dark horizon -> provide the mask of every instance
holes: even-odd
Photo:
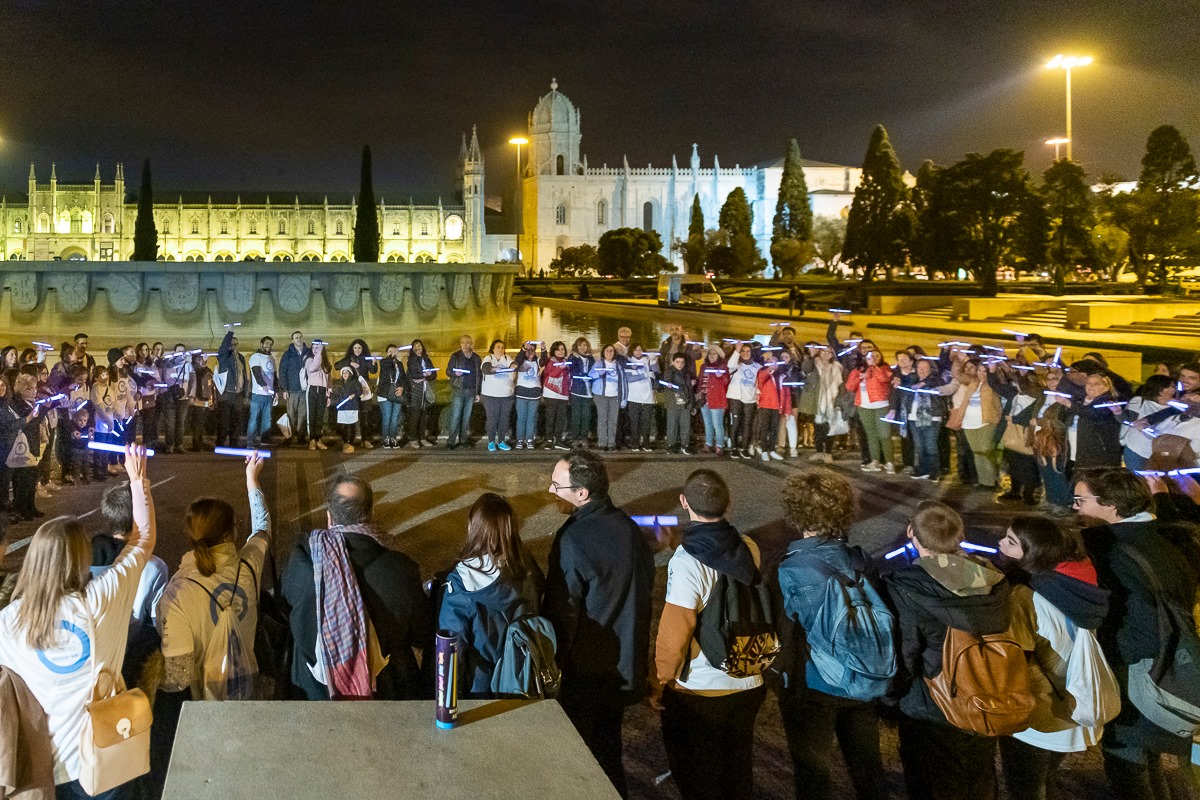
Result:
[[[413,196],[453,199],[460,137],[477,124],[487,163],[488,195],[510,192],[516,156],[507,139],[525,131],[526,117],[553,79],[582,113],[583,149],[591,165],[669,166],[672,154],[685,166],[695,141],[704,166],[764,165],[780,157],[793,136],[807,158],[858,166],[873,125],[884,123],[905,169],[915,172],[924,159],[947,164],[970,152],[1006,147],[1024,150],[1031,171],[1044,171],[1054,152],[1041,142],[1064,131],[1064,75],[1041,67],[1056,52],[1093,54],[1097,62],[1074,73],[1075,156],[1094,179],[1108,172],[1133,180],[1150,130],[1171,123],[1200,147],[1200,63],[1185,46],[1163,47],[1179,31],[1200,30],[1200,8],[1181,2],[1130,4],[1109,0],[1080,3],[1000,2],[976,13],[936,0],[900,4],[803,2],[782,7],[765,3],[705,7],[669,0],[648,8],[605,2],[579,9],[539,2],[437,4],[381,10],[338,9],[307,0],[239,5],[183,0],[169,6],[98,3],[72,8],[46,0],[11,0],[0,14],[0,64],[10,95],[0,111],[0,194],[24,193],[31,160],[44,183],[55,161],[60,182],[91,182],[97,160],[104,183],[111,183],[116,162],[125,162],[127,187],[135,192],[144,157],[151,160],[157,194],[166,199],[172,191],[255,192],[355,194],[361,146],[372,145],[377,192],[396,204]]]

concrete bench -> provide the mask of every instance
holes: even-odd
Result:
[[[289,800],[403,798],[407,800],[526,800],[530,798],[569,798],[573,800],[616,800],[618,795],[556,701],[464,701],[460,706],[460,726],[448,731],[435,728],[433,701],[405,702],[191,702],[183,708],[167,778],[163,800],[265,800],[284,797]]]
[[[1124,326],[1161,319],[1170,319],[1178,316],[1200,314],[1200,303],[1156,302],[1127,302],[1123,303],[1103,302],[1071,303],[1066,306],[1067,316],[1066,327],[1070,329],[1083,330],[1100,330],[1116,326]]]

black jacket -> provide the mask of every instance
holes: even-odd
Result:
[[[407,375],[405,366],[399,358],[385,357],[379,364],[379,375],[376,386],[376,393],[379,399],[391,402],[401,402],[404,397],[396,397],[394,390],[398,387],[407,394]]]
[[[542,613],[553,622],[558,640],[558,660],[563,673],[563,692],[569,694],[622,693],[629,702],[637,702],[644,693],[647,673],[652,589],[655,569],[652,550],[638,526],[607,498],[599,498],[574,511],[556,533],[550,554]]]
[[[1111,408],[1097,408],[1096,404],[1104,404],[1114,401],[1110,395],[1103,395],[1088,406],[1080,401],[1075,404],[1075,410],[1078,416],[1077,446],[1075,461],[1075,469],[1101,467],[1120,467],[1123,449],[1120,440],[1121,420],[1119,416],[1112,414]]]
[[[370,620],[375,628],[383,656],[391,661],[377,678],[376,700],[420,700],[425,693],[412,647],[429,650],[433,637],[428,600],[422,588],[419,566],[410,558],[399,552],[387,549],[367,535],[348,533],[345,538],[351,564]],[[317,628],[315,586],[308,536],[301,536],[291,554],[280,578],[283,595],[290,608],[290,625],[294,640],[292,681],[310,701],[329,699],[328,689],[313,677],[308,665],[315,665]]]
[[[948,627],[978,635],[1002,633],[1009,628],[1011,621],[1010,596],[1012,587],[1000,572],[980,559],[960,555],[924,557],[889,574],[885,579],[889,595],[896,608],[900,637],[900,668],[897,683],[900,710],[911,718],[948,725],[944,715],[931,698],[925,679],[936,677],[942,670],[943,647]],[[971,586],[978,583],[986,584],[978,589]]]
[[[1157,656],[1161,646],[1158,630],[1156,602],[1141,570],[1122,548],[1131,547],[1157,568],[1157,577],[1165,592],[1185,607],[1191,609],[1195,595],[1200,565],[1190,562],[1181,549],[1159,534],[1160,524],[1156,521],[1129,522],[1085,528],[1082,533],[1085,545],[1096,568],[1100,584],[1111,590],[1109,613],[1099,631],[1099,640],[1122,688],[1122,712],[1105,730],[1106,741],[1111,736],[1119,743],[1181,755],[1186,759],[1190,744],[1187,739],[1173,736],[1144,718],[1127,698],[1123,666]]]

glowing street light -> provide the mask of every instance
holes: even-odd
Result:
[[[1090,56],[1066,56],[1059,53],[1044,66],[1048,69],[1061,69],[1065,71],[1066,87],[1065,99],[1066,103],[1066,154],[1067,160],[1072,160],[1072,107],[1071,72],[1073,68],[1086,66],[1092,63],[1094,59]]]
[[[521,147],[530,143],[526,137],[517,136],[510,139],[508,143],[516,146],[517,211],[518,217],[517,221],[516,242],[517,256],[520,263],[524,264],[520,246],[521,230],[523,223],[523,193],[521,179]]]
[[[1070,139],[1065,137],[1057,137],[1045,140],[1045,144],[1048,145],[1054,146],[1055,150],[1055,161],[1057,162],[1060,157],[1060,146],[1066,144],[1070,144]]]

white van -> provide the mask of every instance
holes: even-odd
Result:
[[[680,307],[701,308],[707,310],[720,310],[722,306],[722,299],[709,278],[704,275],[676,274],[659,275],[658,290],[658,305],[666,307]]]

